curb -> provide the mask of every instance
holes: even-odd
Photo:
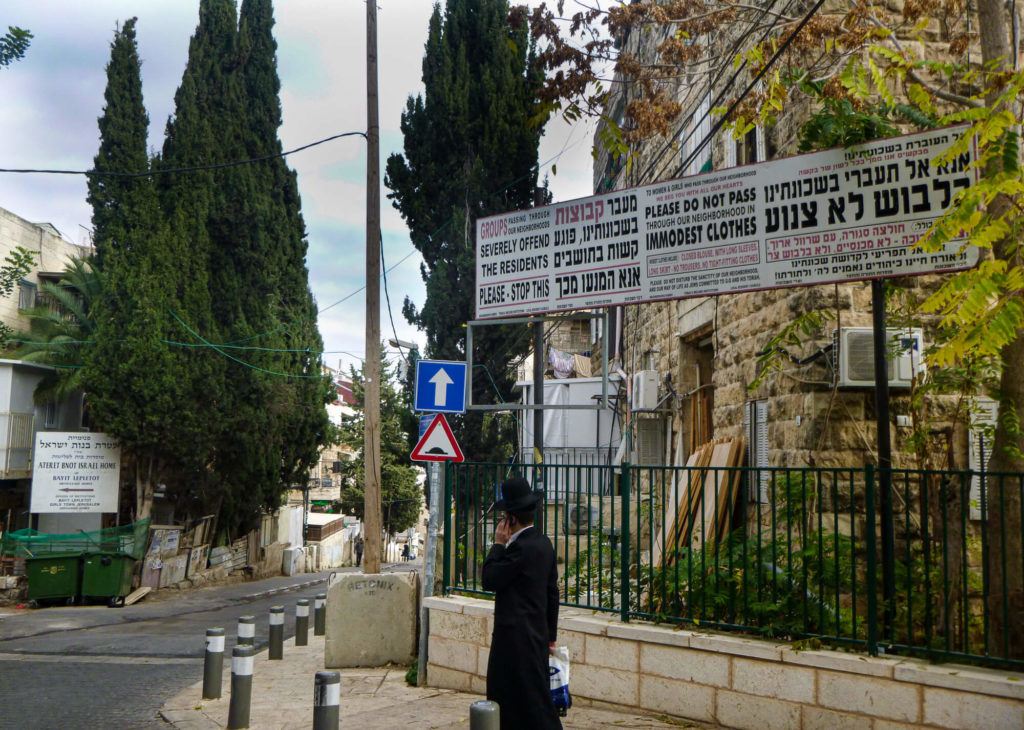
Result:
[[[280,594],[297,590],[301,590],[328,582],[329,576],[327,577],[315,579],[292,585],[284,586],[254,593],[245,595],[236,600],[240,601],[253,600]]]

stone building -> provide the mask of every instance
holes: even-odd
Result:
[[[698,439],[744,435],[748,443],[748,459],[752,466],[821,467],[858,466],[875,462],[876,434],[873,387],[840,387],[836,376],[841,352],[833,345],[843,331],[871,342],[869,333],[849,328],[870,328],[872,321],[870,283],[858,282],[619,306],[611,349],[628,376],[642,370],[658,371],[660,397],[670,406],[668,414],[672,436],[664,452],[673,464],[685,463],[694,423],[693,408],[708,409],[710,425]],[[602,145],[603,130],[595,135],[594,190],[602,193],[739,165],[754,164],[797,154],[800,127],[810,116],[807,103],[795,102],[770,129],[758,127],[739,140],[723,129],[695,156],[691,154],[710,132],[717,117],[709,113],[728,74],[712,79],[709,71],[691,71],[661,83],[684,108],[672,138],[656,137],[634,146],[632,164],[626,166]],[[756,389],[750,387],[758,375],[758,357],[773,336],[797,317],[815,311],[828,312],[827,322],[798,347],[788,346],[780,369],[767,375]],[[894,466],[918,466],[908,442],[914,427],[909,401],[910,378],[892,389]],[[620,39],[620,50],[650,62],[671,30],[667,26],[648,25]],[[607,116],[621,126],[636,84],[620,74],[610,87]],[[921,345],[890,316],[891,333],[905,346],[903,364],[916,374],[923,366]],[[912,43],[918,53],[944,54],[949,45],[935,28],[934,44]],[[724,30],[716,48],[731,58],[738,49],[730,47],[738,30]],[[941,418],[928,426],[939,439],[953,438],[952,426]],[[926,290],[935,278],[894,280],[908,290]],[[959,433],[956,466],[967,467],[967,435]],[[857,345],[859,360],[870,368],[870,354]],[[746,85],[742,75],[732,91]],[[928,346],[926,326],[923,345]]]
[[[83,431],[83,399],[80,393],[60,402],[37,403],[34,397],[35,388],[52,367],[9,359],[0,359],[0,529],[29,527],[28,501],[32,467],[32,452],[36,433],[40,431]],[[0,258],[5,258],[19,246],[35,254],[32,267],[10,294],[0,298],[0,320],[15,333],[30,329],[26,310],[46,302],[39,294],[41,283],[58,281],[64,268],[72,259],[86,256],[90,249],[67,241],[51,224],[30,222],[4,209],[0,209]],[[35,527],[45,532],[73,531],[78,528],[93,529],[100,527],[100,514],[82,516],[40,515]]]

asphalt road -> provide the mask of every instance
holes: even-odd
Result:
[[[293,587],[315,580],[326,581],[329,572],[179,592],[163,592],[125,609],[100,606],[48,608],[11,613],[9,609],[0,609],[0,728],[168,728],[156,713],[165,700],[201,678],[206,628],[223,627],[227,636],[225,655],[229,658],[239,615],[256,615],[256,644],[261,648],[267,641],[269,607],[276,605],[286,606],[285,637],[294,635],[294,605],[297,598],[311,598],[326,590],[326,582],[302,588]],[[270,596],[257,594],[282,589],[286,591]]]

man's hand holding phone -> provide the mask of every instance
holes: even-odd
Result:
[[[512,533],[510,522],[509,523],[510,518],[507,515],[499,521],[496,528],[494,540],[498,544],[505,545],[508,541]]]

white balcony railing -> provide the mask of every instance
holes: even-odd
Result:
[[[26,478],[31,474],[32,466],[32,452],[34,440],[33,426],[34,418],[34,413],[6,412],[0,412],[0,478]]]

